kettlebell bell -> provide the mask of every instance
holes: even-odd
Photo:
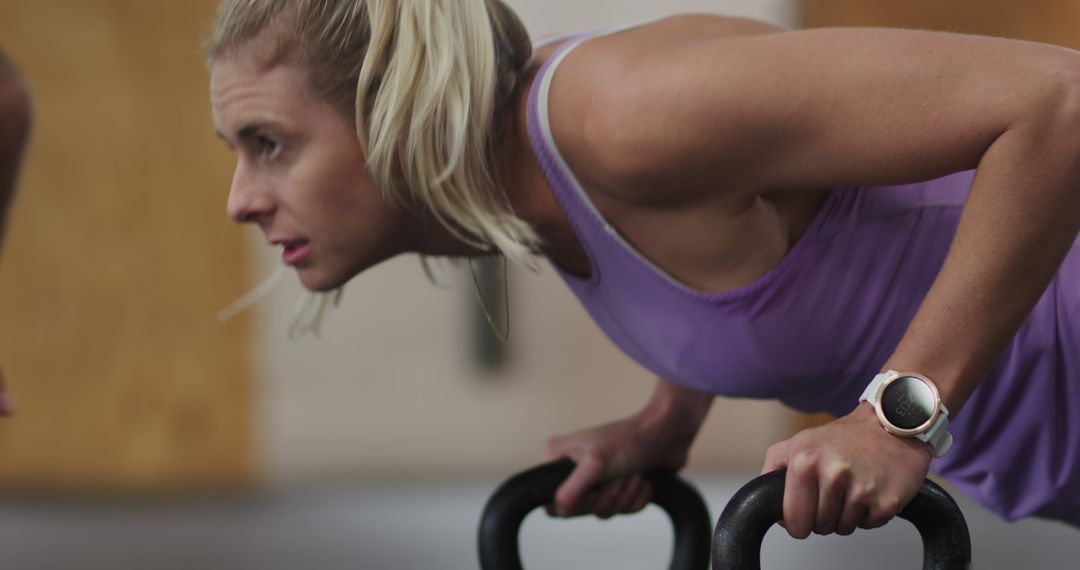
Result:
[[[513,476],[502,484],[489,499],[482,514],[479,532],[479,551],[480,565],[483,570],[521,570],[518,536],[522,522],[529,512],[553,501],[556,490],[576,466],[571,460],[564,459],[538,466]],[[653,490],[651,501],[666,512],[674,526],[674,549],[669,570],[699,570],[708,566],[711,537],[711,519],[704,501],[695,488],[672,472],[658,471],[647,475]]]
[[[758,477],[746,484],[729,500],[716,525],[713,544],[713,570],[760,570],[760,552],[763,539],[771,526],[781,520],[786,470],[779,470]],[[898,515],[915,525],[923,541],[924,551],[923,570],[965,570],[970,568],[971,560],[970,536],[966,522],[958,506],[949,494],[937,484],[926,480],[918,493]]]

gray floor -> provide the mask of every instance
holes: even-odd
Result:
[[[257,496],[146,502],[64,503],[0,498],[0,567],[6,570],[247,569],[273,570],[400,569],[467,569],[477,567],[474,543],[479,512],[497,480],[461,483],[387,484],[262,494]],[[666,517],[653,506],[638,515],[601,522],[594,519],[553,520],[536,511],[526,519],[521,536],[522,555],[528,569],[652,569],[666,567],[671,541]],[[866,568],[882,570],[919,568],[922,551],[914,527],[897,520],[879,530],[858,532],[850,537],[813,537],[805,541],[793,541],[778,527],[769,532],[763,550],[763,568],[808,569]],[[1080,552],[1080,530],[1035,519],[1011,525],[998,520],[968,501],[961,500],[973,536],[974,569],[1003,569],[1075,568]],[[742,477],[693,476],[716,515],[739,485],[753,474]]]

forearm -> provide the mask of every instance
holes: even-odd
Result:
[[[14,194],[16,181],[31,123],[31,104],[27,88],[15,70],[0,52],[0,246],[2,246],[8,210]]]
[[[691,442],[700,429],[715,397],[713,394],[693,390],[679,386],[659,377],[654,390],[646,406],[638,413],[638,417],[648,424],[659,427],[687,438]]]
[[[958,411],[993,365],[1048,285],[1076,237],[1080,221],[1080,150],[1075,140],[1078,121],[1071,110],[1046,113],[1001,135],[988,149],[981,161],[951,249],[938,277],[885,369],[920,372],[935,380],[951,413]]]

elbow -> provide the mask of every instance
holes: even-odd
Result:
[[[0,149],[7,155],[21,152],[25,145],[31,129],[33,116],[32,99],[28,86],[19,74],[12,68],[0,64]]]
[[[1068,155],[1071,162],[1080,162],[1076,160],[1080,153],[1080,57],[1068,57],[1054,64],[1045,71],[1041,88],[1035,90],[1036,95],[1031,100],[1021,122],[1027,123],[1039,133],[1040,143],[1047,152],[1056,151]]]

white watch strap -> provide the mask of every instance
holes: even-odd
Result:
[[[942,402],[939,407],[940,412],[934,424],[924,432],[915,436],[919,440],[926,442],[931,446],[933,456],[937,458],[941,457],[949,450],[954,440],[948,429],[949,422],[947,409]],[[867,386],[860,397],[859,402],[868,401],[876,409],[880,406],[879,393],[881,387],[885,381],[898,372],[890,370],[885,372],[877,374]]]
[[[881,386],[888,377],[896,373],[892,370],[875,375],[871,382],[867,385],[859,399],[859,402],[868,401],[877,409],[878,403],[877,392],[879,391]]]
[[[931,445],[933,455],[936,459],[946,454],[953,442],[953,438],[948,429],[949,422],[948,417],[948,412],[942,404],[940,413],[936,422],[925,432],[916,436],[920,440],[925,441]]]

